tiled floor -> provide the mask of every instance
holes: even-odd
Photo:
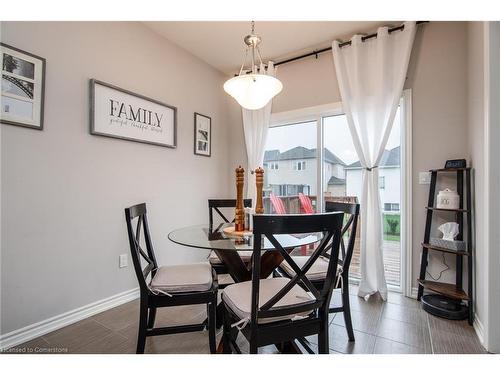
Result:
[[[434,317],[424,312],[416,300],[406,298],[396,293],[390,293],[387,303],[373,296],[368,302],[356,296],[357,287],[351,286],[351,309],[356,341],[351,343],[347,338],[342,314],[332,314],[330,326],[330,353],[392,353],[396,354],[409,353],[485,353],[477,338],[473,329],[464,321],[450,321]],[[136,300],[99,314],[41,337],[17,347],[12,351],[23,352],[92,353],[135,353],[138,313],[138,301]],[[208,353],[208,333],[200,332],[164,336],[148,337],[146,347],[146,353]],[[158,311],[156,326],[181,324],[201,322],[206,318],[205,306],[191,306],[189,307],[165,308]],[[247,350],[248,346],[244,338],[238,337],[243,351]],[[275,352],[275,347],[267,347],[260,350],[265,353]],[[310,337],[309,340],[315,349],[316,337]],[[340,296],[335,293],[333,304]]]

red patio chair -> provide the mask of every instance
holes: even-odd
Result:
[[[286,210],[283,201],[273,193],[270,193],[270,199],[274,210],[276,214],[286,214]]]
[[[314,210],[310,198],[302,193],[299,193],[299,199],[303,210],[305,214],[313,214],[314,212]]]

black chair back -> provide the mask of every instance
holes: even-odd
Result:
[[[236,199],[208,199],[209,215],[209,228],[213,228],[214,217],[213,212],[215,210],[222,220],[226,223],[230,223],[235,221],[234,218],[231,221],[227,219],[227,217],[221,212],[221,208],[236,208]],[[247,208],[252,207],[252,199],[244,199],[243,205]]]
[[[296,314],[316,309],[328,309],[333,289],[338,261],[341,232],[344,213],[339,212],[331,213],[304,215],[254,215],[253,219],[254,229],[254,238],[252,279],[251,324],[256,326],[258,319]],[[261,246],[264,236],[273,244],[275,248],[294,270],[295,274],[283,288],[268,301],[259,308],[258,304],[259,298]],[[296,265],[288,253],[276,239],[275,234],[294,234],[315,233],[323,231],[323,238],[302,269]],[[318,290],[306,276],[307,272],[329,245],[331,245],[331,254],[327,274],[322,289]],[[297,284],[306,289],[314,295],[315,300],[288,306],[272,307]]]
[[[147,281],[149,274],[153,277],[158,267],[152,244],[147,218],[146,203],[142,203],[125,209],[125,216],[132,258],[136,275],[140,286],[141,292],[146,292],[148,289],[148,281]],[[146,248],[145,252],[141,245],[141,229],[143,234]],[[142,267],[141,259],[145,260],[146,264],[144,270]],[[133,225],[134,219],[137,219],[137,224]]]
[[[339,257],[339,263],[342,267],[343,272],[348,272],[353,255],[360,209],[360,205],[356,203],[328,202],[326,202],[325,209],[326,212],[342,212],[345,214],[349,215],[347,220],[342,228],[340,245],[342,258]],[[347,232],[349,232],[347,243],[347,247],[345,246],[344,237]]]

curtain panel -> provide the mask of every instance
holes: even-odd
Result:
[[[355,148],[363,169],[361,203],[361,278],[358,295],[366,299],[378,292],[385,301],[387,297],[387,288],[384,271],[383,256],[383,239],[379,187],[378,165],[387,143],[401,96],[406,75],[416,29],[415,22],[405,22],[403,30],[389,34],[388,27],[378,28],[377,37],[362,41],[362,35],[356,35],[352,38],[350,46],[340,48],[338,40],[333,42],[332,49],[336,73],[343,105]]]

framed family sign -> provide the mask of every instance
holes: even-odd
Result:
[[[91,78],[90,83],[90,134],[98,135],[172,148],[176,148],[177,128],[177,108],[161,102]]]
[[[210,157],[211,155],[211,118],[207,116],[198,113],[194,113],[194,132],[195,130],[194,139],[194,154]]]
[[[45,79],[45,59],[27,52],[5,44],[0,42],[1,77],[0,116],[0,122],[4,124],[14,125],[43,130],[44,91]]]

